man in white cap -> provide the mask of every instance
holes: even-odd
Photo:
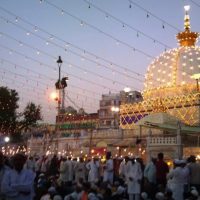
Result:
[[[140,199],[141,187],[142,174],[143,176],[142,172],[140,163],[139,163],[133,159],[131,161],[128,169],[129,169],[127,176],[128,176],[128,191],[127,191],[129,196],[129,200],[138,200]]]
[[[188,165],[190,172],[190,185],[196,187],[197,190],[200,194],[200,164],[196,162],[196,158],[193,154],[191,157],[190,155],[190,163]]]
[[[114,169],[113,160],[111,157],[111,152],[107,152],[106,157],[106,163],[104,167],[103,181],[105,182],[109,182],[112,186],[113,182],[113,174],[114,176],[113,169]]]
[[[127,156],[125,156],[124,160],[120,163],[119,170],[119,174],[122,179],[126,182],[128,180],[127,176],[128,168],[129,157]]]
[[[167,176],[168,180],[170,180],[170,185],[168,185],[170,190],[172,191],[174,200],[183,200],[184,186],[184,171],[182,167],[181,166],[181,161],[177,159],[175,159],[174,162],[174,169],[171,170]]]
[[[62,186],[64,184],[65,185],[67,183],[68,179],[68,168],[66,167],[68,167],[66,162],[67,160],[66,156],[65,158],[64,156],[61,161],[59,171],[60,175],[59,176],[59,180]]]
[[[156,193],[156,197],[155,195],[156,199],[157,200],[164,200],[165,198],[164,194],[161,192]]]
[[[183,170],[184,176],[183,174],[184,184],[184,197],[186,197],[189,191],[189,185],[190,173],[189,169],[187,165],[187,161],[184,159],[180,161],[180,164]]]
[[[99,178],[99,167],[100,167],[99,163],[98,158],[93,158],[91,161],[86,164],[86,167],[89,171],[88,178],[88,182],[93,183],[97,182]]]
[[[34,184],[35,174],[32,170],[26,169],[23,168],[26,161],[26,159],[25,155],[18,153],[19,154],[15,154],[13,158],[13,166],[14,168],[6,172],[4,177],[3,178],[1,188],[2,191],[5,195],[5,199],[8,200],[32,200],[34,196]]]
[[[4,200],[5,199],[5,195],[2,193],[1,188],[3,178],[5,174],[9,169],[5,164],[4,162],[5,160],[3,153],[0,151],[0,200]]]

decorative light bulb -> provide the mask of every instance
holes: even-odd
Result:
[[[190,10],[190,5],[185,5],[184,8],[186,12]]]

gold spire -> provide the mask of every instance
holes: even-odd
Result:
[[[190,31],[190,18],[188,12],[190,10],[190,6],[189,5],[185,5],[187,6],[184,6],[185,11],[184,24],[185,32],[186,30]]]
[[[184,22],[184,30],[183,32],[179,32],[176,37],[177,37],[178,40],[180,44],[180,46],[195,46],[195,44],[197,41],[199,34],[196,32],[191,32],[190,29],[190,18],[188,12],[190,8],[189,4],[188,6],[187,4],[186,6],[184,6],[185,11]]]

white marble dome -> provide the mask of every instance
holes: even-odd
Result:
[[[145,81],[144,86],[145,86],[144,93],[149,91],[162,89],[166,88],[167,89],[176,87],[181,87],[186,88],[184,87],[194,85],[196,84],[196,82],[192,76],[192,75],[200,73],[200,47],[197,47],[193,46],[191,47],[183,47],[172,49],[162,54],[152,62],[149,66],[145,77]]]
[[[179,43],[180,43],[180,47],[169,50],[163,53],[158,57],[152,61],[152,62],[148,67],[147,72],[145,76],[144,89],[143,94],[144,98],[154,98],[159,97],[164,98],[169,96],[184,95],[194,91],[198,89],[197,86],[197,82],[194,78],[194,75],[200,76],[200,47],[196,46],[195,45],[197,41],[199,33],[190,31],[190,22],[188,12],[185,13],[184,24],[185,30],[177,34],[177,38]]]

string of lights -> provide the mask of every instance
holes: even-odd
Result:
[[[124,72],[119,71],[115,69],[113,69],[113,65],[111,62],[109,65],[105,65],[103,64],[99,65],[99,62],[96,61],[92,59],[86,57],[71,50],[65,48],[51,41],[51,44],[55,45],[55,46],[60,48],[64,50],[65,52],[69,52],[81,58],[81,59],[85,59],[93,63],[95,63],[95,65],[104,67],[105,68],[111,70],[111,71],[135,80],[140,81],[138,82],[143,82],[143,80],[139,79],[128,74]],[[51,55],[46,52],[39,50],[39,49],[32,46],[24,43],[24,42],[19,41],[15,38],[5,33],[1,32],[1,34],[13,40],[14,40],[19,43],[20,46],[22,46],[24,45],[35,50],[38,55],[42,53],[43,54],[52,58],[55,60],[57,59],[55,57]],[[9,20],[1,16],[0,18],[4,20],[5,22],[10,21],[8,22],[16,26],[21,29],[21,26],[16,25],[16,24]],[[42,40],[46,41],[47,40],[43,37],[39,36],[33,32],[31,32],[29,31],[28,33],[33,35],[41,39]],[[85,69],[81,68],[81,67],[74,64],[75,67],[80,69],[84,71],[86,71]],[[22,29],[26,31],[26,34],[28,30],[22,27]],[[95,73],[88,70],[89,73]],[[70,64],[72,64],[67,61],[66,62]],[[99,76],[98,74],[97,76]],[[113,80],[112,81],[113,83]]]
[[[26,79],[26,76],[25,75],[13,72],[6,69],[3,69],[3,73],[5,76],[5,72],[9,72],[11,74],[15,75],[16,79],[18,77],[16,76],[24,78],[26,82],[24,83],[25,82],[21,82],[23,85],[24,86],[28,84],[29,80],[34,81],[34,79]],[[67,90],[67,92],[74,93],[76,95],[78,95],[86,97],[86,98],[95,100],[99,101],[99,99],[97,98],[92,97],[94,96],[88,96],[83,94],[77,93],[76,92]],[[42,87],[38,88],[38,92],[39,91],[43,92],[39,94],[45,95],[47,95],[45,94],[49,91],[47,90],[49,89],[43,90],[40,88]],[[43,81],[38,81],[37,87],[39,87],[38,83],[39,84],[44,85],[46,88],[46,83],[42,82]],[[36,89],[37,88],[33,87],[32,88],[30,84],[29,86],[34,92]],[[10,79],[13,81],[17,81],[18,80]],[[9,78],[9,79],[11,78],[7,77],[5,78]],[[28,88],[27,89],[28,91]]]
[[[70,76],[75,78],[79,80],[82,80],[93,85],[95,85],[99,87],[104,89],[108,89],[109,91],[113,91],[111,90],[118,92],[118,90],[113,88],[112,89],[110,88],[106,85],[105,85],[89,80],[82,77],[76,76],[78,75],[71,74],[67,72],[63,71],[64,72],[66,73]],[[55,67],[54,69],[54,67],[39,61],[31,57],[25,55],[13,49],[12,48],[12,53],[14,53],[24,57],[25,58],[33,61],[39,64],[40,65],[47,67],[51,69],[57,70],[56,69]],[[0,47],[8,50],[9,52],[10,50],[11,49],[3,45],[0,45]]]
[[[121,26],[123,27],[127,27],[135,32],[138,36],[141,35],[151,40],[152,41],[154,42],[152,43],[157,43],[163,46],[165,51],[166,51],[167,48],[173,48],[168,45],[152,37],[138,29],[130,25],[116,17],[112,15],[106,11],[101,8],[100,8],[93,3],[91,3],[91,2],[87,0],[83,0],[83,1],[97,10],[102,13],[111,18],[117,22],[123,25]]]
[[[153,56],[141,50],[140,49],[133,46],[115,37],[110,34],[105,32],[97,27],[93,25],[92,25],[76,16],[63,9],[56,5],[51,2],[47,1],[48,0],[43,0],[43,2],[45,2],[49,5],[58,10],[69,16],[78,21],[79,21],[81,26],[86,25],[94,30],[98,31],[97,32],[102,34],[116,42],[121,44],[127,47],[132,50],[136,51],[141,54],[148,58],[152,58],[151,59],[155,56]]]
[[[149,18],[151,16],[155,18],[156,19],[161,22],[163,30],[165,28],[165,24],[166,25],[170,27],[176,31],[178,32],[182,31],[173,25],[164,20],[151,12],[135,2],[131,0],[128,0],[130,4],[129,7],[130,8],[132,8],[132,4],[133,5],[146,13],[147,18]]]
[[[113,83],[117,84],[121,86],[125,86],[127,85],[123,82],[118,81],[105,77],[103,77],[100,75],[92,71],[88,70],[85,69],[73,63],[69,62],[65,60],[64,62],[67,62],[65,63],[70,64],[79,69],[85,73],[89,73],[93,75],[101,78],[102,77],[102,79],[110,81],[112,83]],[[36,50],[37,54],[38,54],[39,50],[32,46],[27,44],[28,43],[20,42],[21,45],[22,43],[22,45],[32,49],[35,50]],[[18,40],[11,36],[7,34],[1,32],[2,34],[8,38],[13,40],[17,42],[19,42]],[[50,57],[53,59],[55,58],[54,56],[49,54],[45,52],[40,50],[40,54],[41,53]],[[135,79],[141,82],[142,84],[143,82],[143,81],[139,79]],[[136,88],[134,89],[138,90],[140,89]],[[118,72],[119,74],[121,73],[119,72]],[[128,74],[127,76],[129,76]]]
[[[72,52],[73,54],[85,59],[86,58],[87,59],[86,57],[84,57],[81,55],[74,52]],[[142,82],[144,82],[142,80],[132,77],[129,78],[134,78],[134,79],[139,81]],[[90,59],[87,60],[90,60],[92,62],[96,62],[94,63],[98,65],[99,63]],[[115,84],[117,82],[112,80],[111,80],[109,81],[113,81],[111,82]],[[116,73],[121,74],[121,72],[115,70],[115,72],[118,72]],[[76,65],[73,66],[80,68],[79,69],[81,68],[81,67],[80,67]],[[94,74],[95,73],[91,72],[88,71],[87,72],[92,73]],[[85,71],[84,72],[85,72],[87,71],[83,69],[83,68],[81,69]],[[129,77],[129,74],[128,76],[126,72],[126,76]],[[100,77],[102,77],[96,74],[94,75],[96,75]],[[103,67],[110,68],[106,66],[105,66]],[[134,88],[137,90],[138,90],[138,88]],[[45,51],[44,54],[46,54]],[[38,50],[37,53],[39,52]],[[49,56],[48,53],[47,55]],[[70,62],[69,65],[71,64]],[[101,66],[103,66],[102,64]],[[121,84],[120,82],[119,84]],[[113,72],[113,69],[112,70]]]
[[[80,69],[85,72],[88,72],[98,77],[102,77],[101,76],[95,73],[88,70],[86,70],[81,67],[74,64],[72,65],[75,66],[79,69]],[[119,86],[123,85],[125,86],[127,85],[123,83],[118,81],[115,81],[111,79],[103,77],[103,79],[111,81],[114,85],[115,83],[121,85]],[[14,38],[11,36],[7,34],[2,33],[3,35],[17,42],[19,42],[19,41]],[[38,50],[34,47],[32,47],[32,46],[25,43],[21,43],[21,41],[20,44],[24,44],[23,45],[35,50]],[[55,57],[45,52],[41,51],[43,53],[48,56],[50,56],[53,60],[54,58]],[[136,90],[138,90],[137,87]]]
[[[66,94],[67,99],[77,108],[80,109],[80,107],[67,95]]]
[[[112,63],[114,67],[116,67],[125,71],[121,73],[127,74],[127,72],[132,73],[138,76],[144,77],[144,75],[130,69],[126,67],[122,66],[118,64],[113,61],[111,61],[93,53],[76,45],[75,45],[70,42],[66,41],[59,37],[51,33],[50,33],[37,25],[35,25],[23,18],[16,15],[11,12],[0,6],[0,9],[5,12],[9,14],[15,18],[15,22],[22,21],[28,25],[29,25],[33,28],[35,32],[37,31],[42,32],[48,35],[51,40],[54,38],[64,43],[66,48],[67,47],[72,46],[74,48],[81,51],[86,54],[93,56],[96,60],[100,60],[99,59],[107,63],[107,64],[111,64]],[[49,42],[50,41],[46,40],[46,44],[49,44]]]
[[[55,77],[52,77],[48,76],[45,74],[40,73],[22,66],[15,63],[9,61],[3,58],[0,58],[2,64],[4,62],[8,63],[16,69],[17,68],[23,69],[24,70],[28,72],[31,72],[37,75],[38,78],[42,78],[42,77],[47,79],[48,80],[53,81],[51,80],[55,80]],[[92,96],[97,95],[97,96],[101,96],[102,94],[95,91],[88,90],[87,88],[83,88],[73,84],[70,82],[67,84],[71,86],[69,87],[76,88],[77,88],[81,90],[82,91],[86,91],[92,94]],[[45,87],[48,88],[48,85]]]
[[[35,102],[43,105],[42,106],[41,108],[43,112],[44,111],[46,119],[47,118],[51,118],[52,116],[53,113],[51,112],[56,112],[56,110],[55,106],[51,106],[46,104],[42,104],[43,103],[37,100],[41,98],[40,97],[39,95],[35,96],[37,95],[32,96],[32,92],[30,90],[31,89],[27,90],[23,90],[23,96],[20,96],[19,105],[21,106],[23,102],[23,106],[24,105],[30,102],[30,95],[31,97],[31,101],[34,102]],[[11,83],[3,81],[0,78],[0,82],[2,82],[2,85],[6,84],[5,86],[9,85]],[[16,88],[12,88],[10,89],[14,89]],[[20,109],[19,112],[21,112]],[[53,115],[54,117],[55,115],[55,114]]]
[[[42,90],[41,87],[37,89],[28,84],[26,80],[26,82],[20,81],[17,79],[13,79],[9,77],[11,76],[6,76],[6,75],[5,71],[10,73],[12,74],[16,74],[12,72],[4,69],[2,72],[3,72],[3,77],[2,83],[6,83],[7,86],[9,83],[4,80],[4,79],[8,80],[8,79],[12,81],[10,83],[11,85],[17,83],[15,82],[23,84],[18,86],[21,87],[23,87],[23,92],[25,96],[22,97],[27,97],[27,98],[29,101],[31,96],[31,99],[35,99],[38,103],[38,100],[40,100],[40,104],[41,102],[43,108],[47,105],[46,102],[47,94],[46,96],[47,91],[46,90]],[[91,99],[96,100],[88,106],[85,105],[84,108],[91,108],[96,109],[98,108],[93,106],[96,101],[97,105],[99,103],[99,99],[96,99],[92,97],[71,91],[67,90],[66,93],[67,95],[69,92],[70,96],[76,95],[76,102],[79,102],[77,103],[82,104],[82,102],[83,98],[79,98],[79,96],[84,96],[86,100]],[[48,105],[47,109],[53,109],[54,111],[54,106],[50,106]],[[48,96],[48,103],[53,103],[53,101],[49,99],[50,97]],[[46,98],[41,98],[41,96],[43,96]],[[24,87],[28,85],[28,89],[27,87]],[[16,90],[16,86],[15,84],[15,88]],[[22,77],[24,76],[22,75],[21,75]],[[27,95],[28,92],[28,97]],[[41,82],[40,84],[42,84]],[[73,101],[72,99],[71,101]]]

